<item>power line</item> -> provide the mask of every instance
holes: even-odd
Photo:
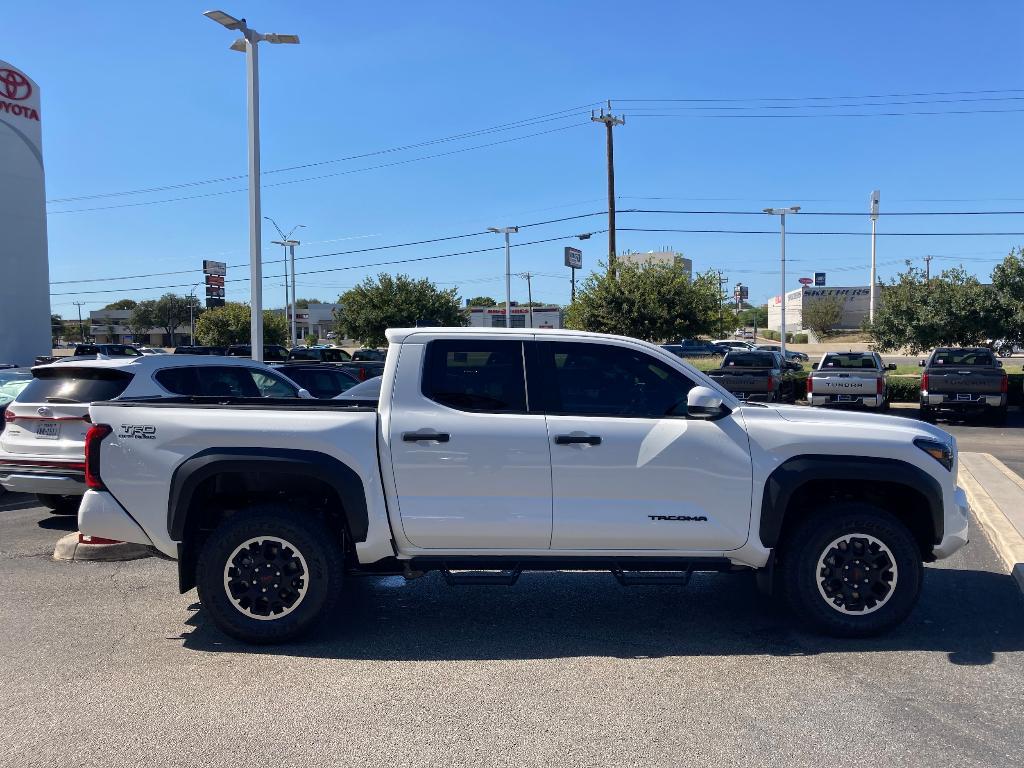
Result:
[[[1017,113],[1024,112],[1024,108],[1004,109],[943,110],[927,111],[908,111],[853,113],[786,114],[660,114],[640,113],[629,111],[622,113],[627,116],[637,118],[674,118],[697,119],[788,119],[811,118],[906,116],[963,115]]]
[[[675,112],[698,111],[732,111],[771,110],[820,109],[873,108],[887,106],[903,106],[960,103],[994,102],[1005,101],[1019,101],[1024,100],[1022,96],[965,99],[916,100],[906,101],[871,102],[832,104],[787,104],[723,106],[694,106],[672,107],[659,106],[649,107],[628,107],[632,114],[638,114],[641,110],[651,111],[661,110]]]
[[[778,230],[744,230],[722,229],[683,229],[661,228],[632,228],[618,227],[620,231],[680,233],[721,234],[767,234],[778,235]],[[925,236],[1024,236],[1024,232],[974,232],[879,232],[877,236],[904,236],[908,237]],[[847,231],[795,231],[787,229],[787,235],[833,235],[870,236],[871,232]]]
[[[975,95],[982,94],[1024,93],[1024,89],[987,89],[959,91],[902,93],[873,95],[837,96],[768,97],[707,98],[613,99],[620,102],[688,102],[692,103],[709,102],[731,103],[749,101],[813,101],[867,99],[894,98],[907,98],[931,96]]]

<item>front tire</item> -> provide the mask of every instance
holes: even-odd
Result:
[[[319,519],[283,505],[265,504],[244,511],[228,519],[212,532],[201,548],[197,565],[197,585],[200,602],[221,631],[240,641],[257,644],[279,643],[298,637],[334,608],[340,595],[343,576],[344,541]]]
[[[891,514],[870,504],[858,502],[841,502],[828,505],[800,524],[783,544],[780,556],[780,583],[786,601],[795,614],[816,630],[839,637],[866,637],[884,632],[903,622],[916,604],[923,575],[920,550],[910,531]]]
[[[77,515],[82,496],[73,496],[46,494],[36,494],[40,504],[50,509],[53,514],[65,516]]]

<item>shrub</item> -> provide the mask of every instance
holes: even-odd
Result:
[[[791,335],[790,340],[792,343],[801,344],[808,344],[808,336],[805,332]]]

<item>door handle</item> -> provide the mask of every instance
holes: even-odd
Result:
[[[433,441],[441,443],[446,443],[450,441],[450,433],[427,432],[422,431],[420,432],[406,432],[402,434],[403,441],[408,442]]]
[[[558,445],[585,444],[597,446],[601,444],[602,440],[601,436],[583,435],[557,435],[554,442]]]

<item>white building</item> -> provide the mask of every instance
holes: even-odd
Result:
[[[300,307],[295,311],[296,329],[297,340],[302,340],[309,336],[314,335],[320,339],[327,339],[327,333],[335,333],[335,311],[342,305],[335,303],[310,303],[306,309]],[[278,314],[284,314],[288,323],[290,335],[291,311],[275,310]]]
[[[562,308],[556,305],[549,305],[529,307],[513,305],[511,309],[511,326],[515,328],[559,329],[563,327],[562,322]],[[506,323],[506,315],[504,307],[488,307],[472,306],[465,309],[469,313],[470,327],[504,328]]]
[[[786,293],[786,320],[787,332],[802,330],[803,309],[808,304],[821,299],[831,298],[841,301],[843,305],[842,317],[836,327],[845,330],[860,330],[869,313],[869,286],[841,287],[824,287],[802,286]],[[781,296],[775,296],[768,303],[768,329],[779,330],[781,326]],[[879,286],[876,296],[879,307],[883,301],[885,286]]]
[[[170,347],[190,344],[191,328],[187,318],[184,324],[178,327],[172,337],[167,335],[164,329],[159,327],[152,327],[139,334],[133,334],[128,324],[133,310],[96,310],[89,313],[87,335],[96,343],[123,343],[143,346]]]

